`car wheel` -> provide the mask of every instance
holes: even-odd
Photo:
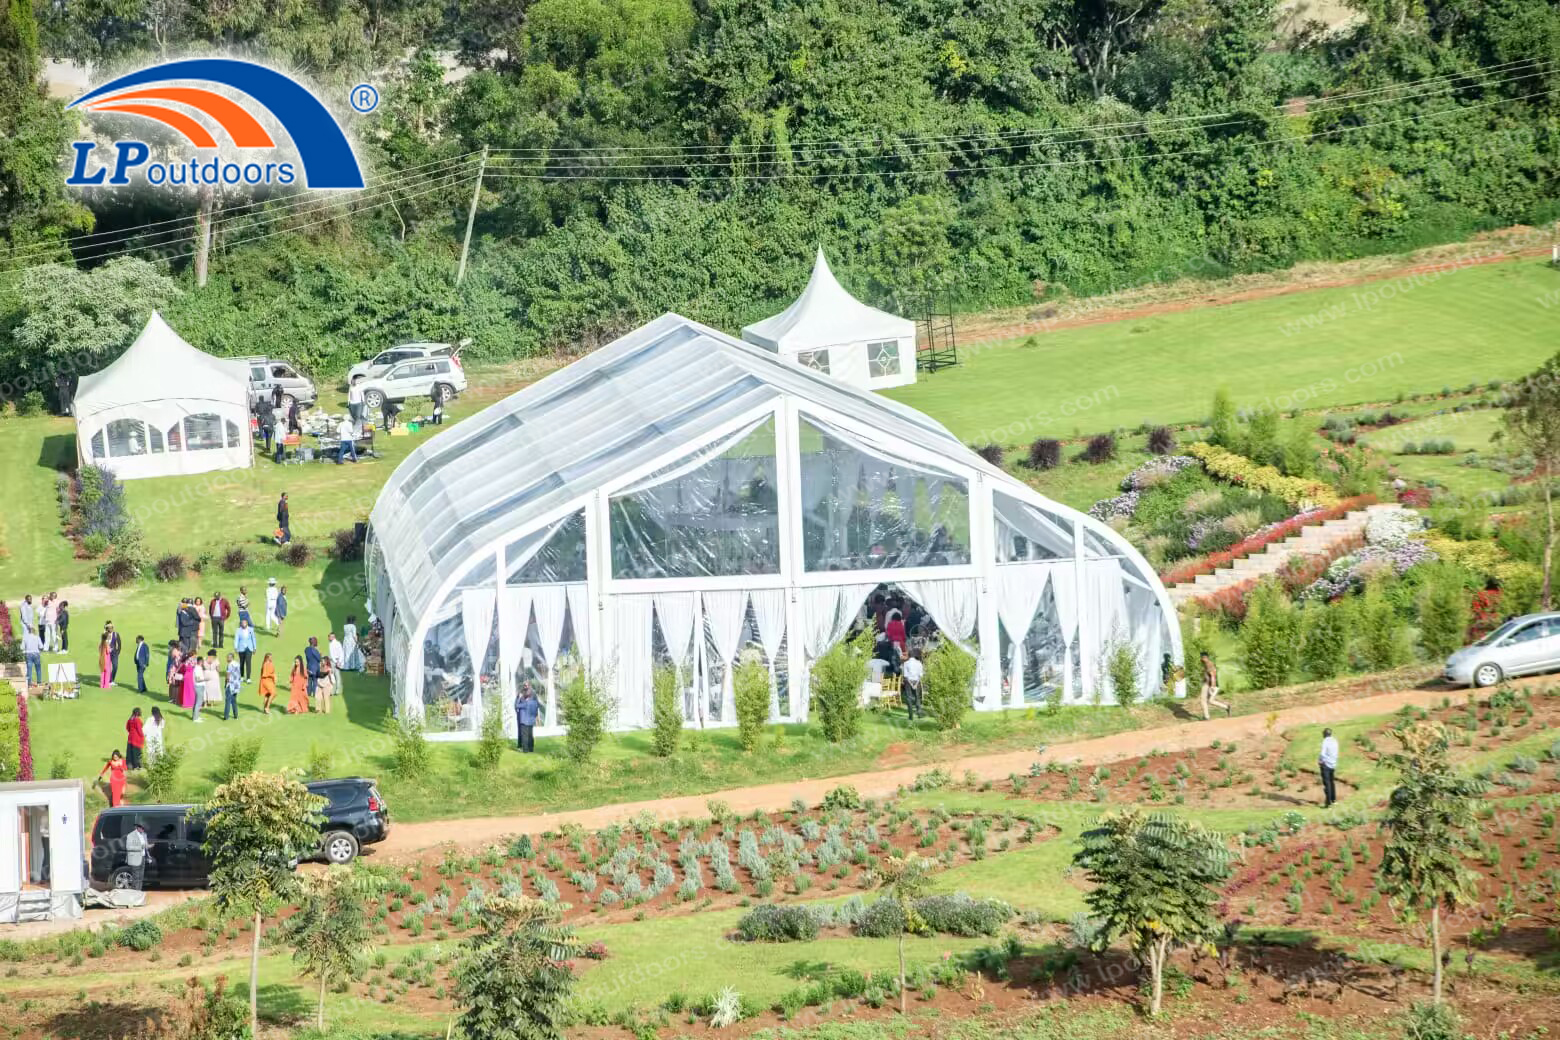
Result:
[[[291,394],[284,393],[281,400],[281,411],[284,416],[289,413],[296,402],[296,398]]]
[[[111,887],[116,890],[129,890],[133,888],[135,883],[135,877],[133,871],[127,867],[122,867],[115,870],[112,874],[110,880]]]
[[[383,406],[385,398],[383,392],[378,390],[367,390],[364,396],[364,405],[367,410],[375,412],[379,411]]]
[[[360,844],[354,834],[344,831],[332,831],[325,836],[323,848],[326,859],[330,863],[343,865],[352,862],[358,854]]]
[[[449,384],[440,383],[435,385],[432,396],[433,400],[439,404],[447,404],[455,395],[455,389]]]
[[[1488,687],[1498,685],[1503,680],[1503,672],[1499,666],[1492,663],[1487,663],[1477,666],[1473,673],[1473,684],[1477,687]]]

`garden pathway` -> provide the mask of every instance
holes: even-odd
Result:
[[[1279,573],[1293,558],[1323,554],[1331,561],[1341,556],[1354,539],[1361,538],[1372,516],[1384,512],[1402,511],[1403,507],[1395,502],[1370,506],[1301,530],[1289,538],[1266,546],[1263,551],[1236,560],[1228,566],[1171,587],[1167,590],[1172,602],[1179,606],[1189,601],[1205,599],[1225,589]]]
[[[647,811],[658,819],[708,816],[706,801],[720,799],[738,813],[786,810],[796,798],[817,806],[828,791],[840,785],[854,786],[863,797],[888,797],[933,767],[924,763],[914,766],[748,787],[690,796],[615,804],[588,809],[523,816],[460,819],[394,825],[389,840],[364,851],[374,858],[396,858],[446,844],[482,846],[521,833],[536,834],[572,823],[594,830]],[[1155,750],[1175,752],[1208,746],[1214,740],[1244,740],[1267,733],[1364,716],[1389,714],[1406,705],[1432,706],[1453,692],[1450,686],[1436,685],[1280,710],[1272,715],[1252,714],[1204,721],[1200,719],[1052,746],[1039,754],[1032,750],[951,759],[938,765],[958,778],[971,771],[982,779],[1001,780],[1014,773],[1026,774],[1034,761],[1105,763],[1141,756]]]

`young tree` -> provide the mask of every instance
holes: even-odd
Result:
[[[604,738],[612,720],[615,706],[608,684],[601,675],[582,669],[565,687],[559,695],[559,711],[565,727],[565,752],[570,761],[577,765],[585,765],[592,759],[597,747]]]
[[[1399,785],[1392,791],[1381,825],[1388,835],[1378,873],[1378,886],[1392,899],[1416,912],[1430,911],[1429,936],[1433,967],[1433,1003],[1442,1001],[1440,913],[1443,907],[1449,911],[1472,900],[1480,875],[1465,864],[1478,828],[1475,805],[1488,786],[1484,781],[1455,773],[1448,760],[1449,738],[1439,723],[1420,723],[1399,734],[1404,749],[1390,760],[1399,773]]]
[[[364,906],[382,893],[384,883],[372,874],[332,865],[325,873],[312,875],[302,885],[303,897],[296,912],[281,923],[280,931],[283,942],[292,948],[294,960],[302,974],[319,979],[317,1025],[322,1034],[325,1029],[325,997],[328,983],[333,979],[349,977],[359,970],[364,955],[372,943],[373,935]]]
[[[668,665],[660,665],[654,670],[652,678],[652,705],[653,719],[652,752],[659,757],[669,757],[675,754],[679,746],[684,721],[681,689],[676,670]]]
[[[1312,679],[1331,679],[1344,672],[1348,661],[1348,626],[1343,607],[1318,602],[1302,611],[1304,637],[1301,653],[1301,664],[1306,674]]]
[[[1276,581],[1264,580],[1249,594],[1247,614],[1240,628],[1241,658],[1246,675],[1254,688],[1261,689],[1283,685],[1294,671],[1299,655],[1299,620],[1292,604]]]
[[[757,747],[761,739],[764,726],[768,719],[770,706],[770,679],[767,667],[760,661],[749,658],[741,661],[735,668],[733,676],[735,710],[738,724],[740,742],[744,750],[751,751]]]
[[[958,729],[966,712],[970,709],[977,662],[976,658],[945,638],[927,657],[923,681],[925,712],[937,722],[938,728],[947,731]]]
[[[1545,507],[1545,535],[1542,552],[1543,583],[1541,589],[1541,607],[1547,611],[1551,608],[1553,550],[1556,536],[1554,504],[1554,477],[1560,465],[1560,355],[1556,355],[1536,371],[1518,382],[1513,389],[1511,405],[1504,412],[1502,438],[1519,452],[1530,455],[1534,461],[1534,476],[1542,491]]]
[[[1277,412],[1267,407],[1262,407],[1248,413],[1243,454],[1262,465],[1273,465],[1282,462],[1282,451],[1279,440]]]
[[[1357,627],[1360,634],[1359,651],[1369,669],[1376,671],[1391,669],[1403,665],[1410,655],[1409,633],[1395,606],[1387,596],[1382,581],[1369,581],[1356,607]]]
[[[1210,424],[1209,442],[1232,451],[1237,450],[1242,446],[1237,443],[1236,412],[1227,389],[1221,387],[1216,390],[1213,400]]]
[[[1427,653],[1433,658],[1443,658],[1462,646],[1465,641],[1471,617],[1470,596],[1465,586],[1452,573],[1434,574],[1421,594],[1420,605],[1420,639]]]
[[[811,698],[827,739],[834,744],[855,737],[860,731],[862,711],[861,704],[861,691],[867,675],[867,664],[872,652],[872,631],[868,627],[855,640],[838,642],[814,662],[811,671]]]
[[[250,1032],[257,1032],[257,994],[260,943],[265,915],[297,892],[299,883],[293,867],[297,858],[313,851],[319,843],[324,800],[284,773],[252,772],[219,785],[206,802],[191,811],[192,817],[205,820],[206,838],[204,848],[211,862],[210,885],[217,908],[223,912],[251,914],[253,931],[250,978]]]
[[[898,937],[898,950],[900,1009],[902,1015],[907,1013],[906,966],[904,944],[906,934],[923,934],[927,929],[926,923],[915,908],[916,901],[926,895],[930,887],[932,861],[909,855],[894,855],[883,859],[878,867],[879,891],[899,907],[902,925]]]
[[[575,979],[567,963],[582,947],[571,930],[556,923],[561,912],[557,906],[529,898],[499,898],[488,899],[480,912],[480,931],[464,942],[463,956],[454,973],[456,997],[463,1009],[458,1020],[459,1035],[482,1040],[562,1040],[566,1007]]]
[[[1149,967],[1151,983],[1150,1015],[1157,1015],[1161,1010],[1164,968],[1173,945],[1211,946],[1223,930],[1216,913],[1219,889],[1230,874],[1230,853],[1218,836],[1189,821],[1165,815],[1146,816],[1134,809],[1106,815],[1080,836],[1074,863],[1085,871],[1094,888],[1085,897],[1092,916],[1101,921],[1094,945],[1102,952],[1119,938],[1125,939],[1136,956]]]

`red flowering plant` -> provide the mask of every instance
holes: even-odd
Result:
[[[27,697],[22,693],[16,693],[18,717],[18,732],[19,754],[18,781],[34,781],[34,765],[30,742],[30,732]]]
[[[16,638],[8,604],[0,599],[0,641],[10,642]]]
[[[1308,510],[1262,528],[1223,551],[1179,563],[1160,574],[1161,581],[1168,586],[1188,582],[1200,574],[1212,573],[1217,570],[1296,534],[1304,528],[1342,517],[1351,512],[1376,503],[1376,495],[1366,494],[1347,499],[1327,508]]]
[[[1400,504],[1412,508],[1428,508],[1431,504],[1432,494],[1429,488],[1407,488],[1397,493],[1397,499]]]
[[[1471,618],[1468,633],[1470,639],[1482,638],[1500,625],[1502,617],[1502,590],[1498,588],[1490,588],[1477,593],[1471,600]]]

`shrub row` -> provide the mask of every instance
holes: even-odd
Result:
[[[1328,507],[1338,504],[1338,496],[1331,487],[1321,481],[1285,476],[1272,466],[1262,466],[1243,456],[1204,442],[1197,442],[1187,447],[1186,451],[1201,461],[1205,469],[1214,477],[1255,490],[1275,495],[1294,505]]]
[[[892,899],[881,899],[865,907],[854,897],[838,907],[764,904],[751,908],[739,921],[735,934],[744,941],[782,942],[810,941],[816,938],[820,928],[835,925],[852,927],[858,936],[869,938],[896,937],[905,929],[904,910]],[[1007,903],[994,899],[975,899],[964,893],[931,896],[915,901],[913,907],[931,931],[941,934],[965,937],[994,935],[1014,917],[1015,911]]]

